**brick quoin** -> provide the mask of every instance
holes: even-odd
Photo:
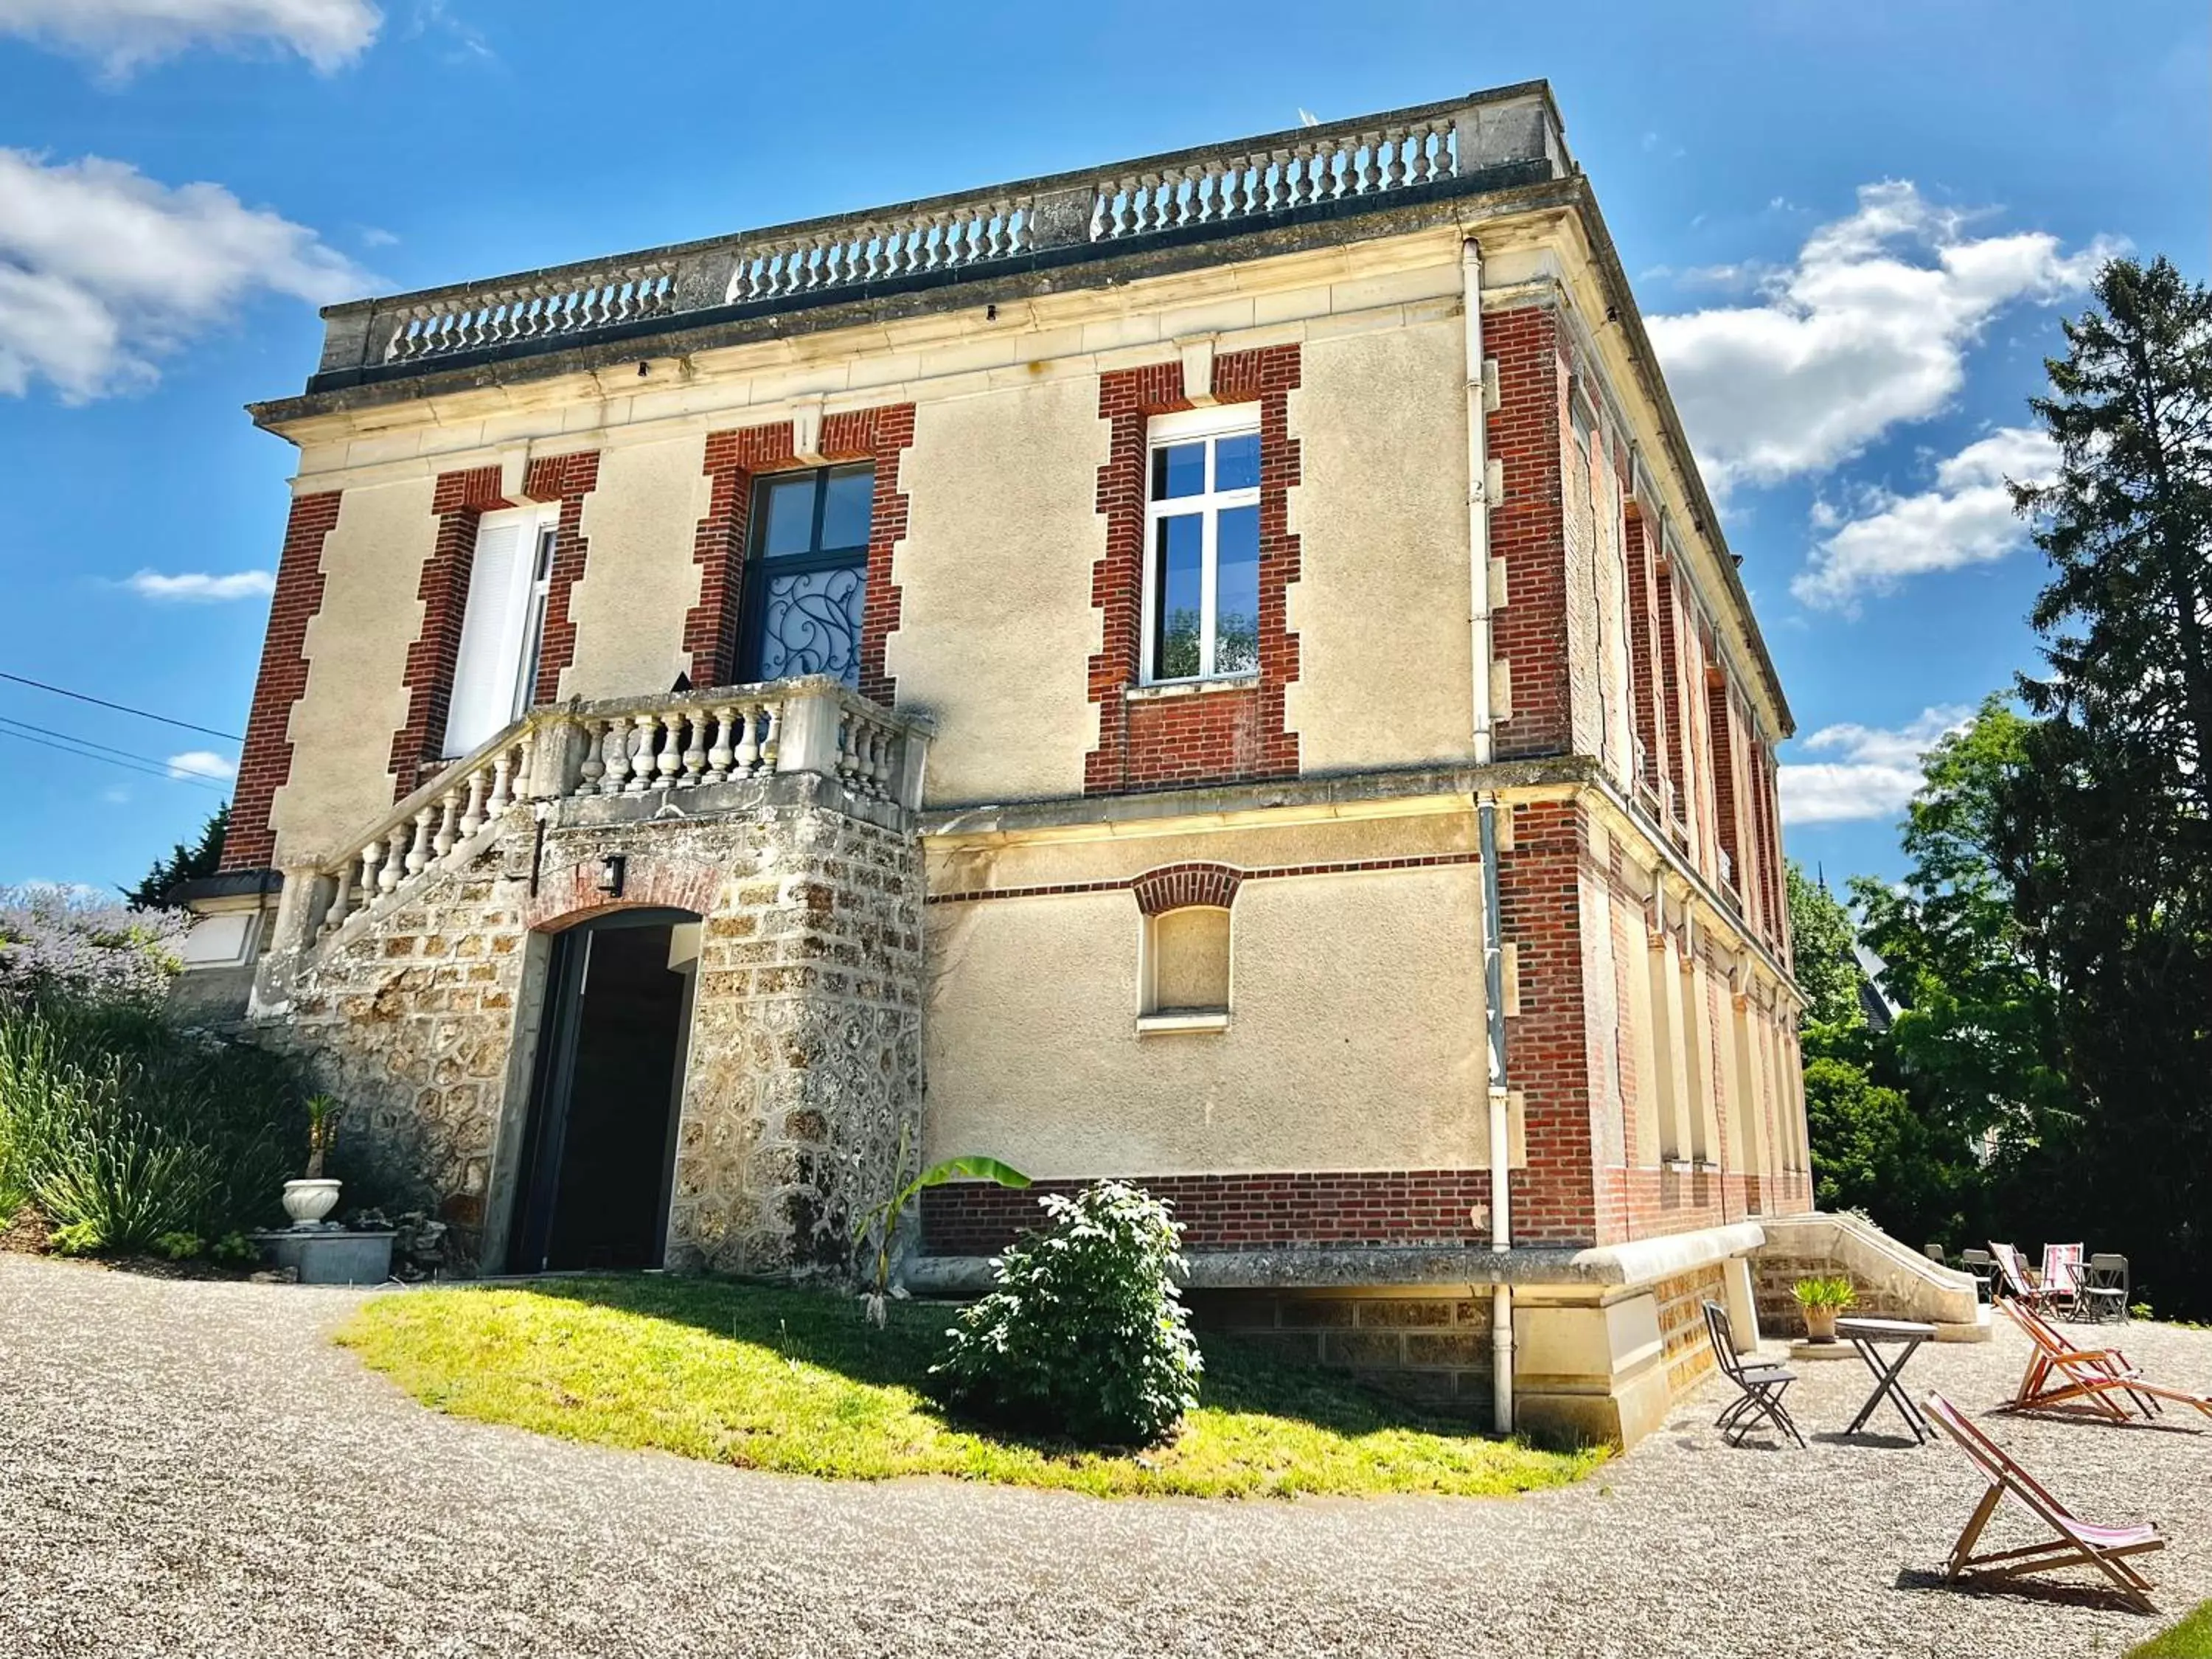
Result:
[[[740,670],[744,564],[753,485],[763,474],[816,465],[795,457],[793,424],[784,422],[709,434],[702,469],[712,480],[709,507],[695,535],[693,558],[701,569],[699,601],[687,612],[684,641],[695,686],[732,684]],[[892,576],[893,554],[908,529],[909,498],[899,487],[900,456],[914,441],[915,407],[907,404],[824,415],[819,440],[823,459],[833,465],[866,460],[873,465],[872,514],[863,615],[859,690],[886,708],[896,703],[896,682],[886,669],[886,643],[902,619],[901,592]]]
[[[1127,697],[1140,672],[1149,419],[1189,406],[1179,362],[1109,373],[1101,377],[1099,416],[1111,422],[1109,456],[1098,475],[1097,511],[1108,519],[1106,554],[1093,568],[1092,603],[1102,612],[1103,647],[1089,663],[1089,697],[1099,708],[1099,744],[1085,760],[1085,794],[1297,775],[1299,739],[1285,728],[1285,690],[1300,672],[1298,639],[1287,629],[1287,593],[1300,574],[1300,538],[1288,529],[1288,490],[1299,482],[1300,446],[1289,434],[1288,397],[1301,380],[1301,348],[1287,345],[1219,356],[1214,361],[1210,393],[1220,403],[1258,402],[1261,412],[1259,672],[1255,686],[1157,700]]]
[[[1233,906],[1243,873],[1229,866],[1194,863],[1162,867],[1136,878],[1131,884],[1141,912],[1148,916],[1188,906],[1207,906],[1226,908]]]
[[[1185,1244],[1193,1249],[1275,1249],[1303,1246],[1486,1245],[1490,1183],[1485,1170],[1433,1170],[1125,1177],[1169,1204],[1185,1229]],[[933,1255],[990,1255],[1043,1221],[1036,1200],[1048,1192],[1073,1195],[1088,1182],[1043,1181],[1018,1192],[981,1182],[954,1182],[929,1189],[921,1196],[924,1249]]]
[[[1645,775],[1639,781],[1650,787],[1663,803],[1672,798],[1671,732],[1665,729],[1667,712],[1658,690],[1663,678],[1659,659],[1659,639],[1655,620],[1658,608],[1656,576],[1653,567],[1651,528],[1632,500],[1625,529],[1629,598],[1629,629],[1635,729],[1645,755]]]
[[[274,862],[275,838],[270,816],[275,791],[289,781],[293,750],[288,731],[291,709],[306,690],[309,671],[305,652],[305,632],[321,604],[325,580],[320,564],[325,539],[337,521],[342,492],[296,495],[292,501],[274,587],[270,618],[244,741],[222,861],[223,870],[268,868]]]
[[[584,574],[589,550],[580,526],[585,497],[596,487],[599,462],[598,451],[533,459],[527,469],[522,494],[532,501],[559,501],[560,508],[549,581],[538,677],[532,693],[532,703],[548,703],[558,699],[560,675],[574,662],[577,631],[569,611],[572,589]]]
[[[1499,723],[1496,750],[1499,759],[1562,753],[1571,748],[1562,453],[1566,375],[1562,367],[1557,318],[1547,307],[1528,307],[1484,316],[1484,351],[1498,363],[1499,406],[1487,416],[1488,454],[1502,465],[1504,489],[1491,514],[1491,551],[1506,568],[1506,603],[1493,614],[1493,651],[1510,665],[1511,714]]]
[[[1742,852],[1737,810],[1736,769],[1735,762],[1735,713],[1724,672],[1715,665],[1706,670],[1706,705],[1715,818],[1719,847],[1729,860],[1731,873],[1727,882],[1740,896],[1749,890]]]
[[[1511,850],[1499,855],[1499,910],[1504,938],[1516,948],[1519,1011],[1507,1018],[1508,1085],[1522,1095],[1526,1164],[1511,1187],[1511,1229],[1515,1242],[1592,1244],[1599,1242],[1581,925],[1580,874],[1591,857],[1586,819],[1577,802],[1533,802],[1515,806]]]

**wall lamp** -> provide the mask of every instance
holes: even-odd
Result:
[[[597,890],[611,897],[620,897],[623,893],[626,874],[626,856],[619,854],[610,854],[600,860],[597,884]]]

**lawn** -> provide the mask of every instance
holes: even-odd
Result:
[[[1173,1443],[1138,1454],[1093,1452],[1005,1436],[948,1418],[926,1397],[921,1385],[952,1315],[944,1307],[895,1303],[888,1329],[870,1328],[851,1299],[705,1280],[646,1276],[550,1281],[528,1289],[452,1287],[394,1294],[366,1304],[337,1339],[422,1404],[453,1415],[627,1449],[648,1448],[750,1468],[865,1480],[927,1474],[1113,1496],[1275,1497],[1397,1493],[1498,1496],[1572,1483],[1603,1461],[1602,1450],[1558,1453],[1475,1437],[1313,1369],[1281,1364],[1219,1337],[1206,1340],[1204,1398]]]
[[[2130,1649],[2126,1659],[2212,1659],[2212,1601],[2201,1604],[2175,1625],[2148,1641]]]

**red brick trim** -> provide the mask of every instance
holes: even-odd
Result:
[[[538,678],[532,695],[533,703],[548,703],[558,699],[560,677],[574,659],[576,631],[569,610],[572,590],[586,569],[589,547],[580,526],[585,497],[597,487],[599,452],[589,451],[532,460],[528,467],[522,493],[530,501],[561,503],[551,565]]]
[[[422,563],[416,593],[423,606],[421,627],[407,653],[402,680],[410,694],[406,717],[393,734],[389,757],[396,800],[412,792],[420,781],[424,764],[441,758],[479,520],[482,513],[514,505],[501,493],[501,469],[495,465],[439,475],[435,482],[431,510],[439,523],[432,550]]]
[[[1504,488],[1491,514],[1491,550],[1506,566],[1506,602],[1493,617],[1493,651],[1510,665],[1511,714],[1500,723],[1495,751],[1500,759],[1568,752],[1571,745],[1571,656],[1567,639],[1563,452],[1568,377],[1561,361],[1557,317],[1547,307],[1528,307],[1484,316],[1484,349],[1498,364],[1499,405],[1487,418],[1488,455],[1502,464]]]
[[[761,474],[815,465],[795,458],[793,425],[787,421],[709,434],[702,469],[713,481],[709,507],[695,535],[693,561],[701,567],[700,599],[687,614],[684,637],[692,684],[700,687],[731,684],[738,672],[744,568],[753,481]],[[885,666],[886,643],[901,618],[901,592],[892,575],[893,552],[908,527],[908,495],[899,488],[900,456],[914,442],[915,407],[910,403],[824,415],[820,440],[822,457],[832,463],[868,459],[875,466],[859,690],[887,708],[896,703],[896,682]]]
[[[1130,884],[1141,912],[1148,916],[1190,905],[1227,908],[1232,906],[1243,876],[1235,867],[1217,864],[1194,863],[1161,867],[1137,878]]]
[[[1109,373],[1101,377],[1099,416],[1111,423],[1109,459],[1099,470],[1097,510],[1107,519],[1107,550],[1093,568],[1092,604],[1102,613],[1103,647],[1089,662],[1089,699],[1099,707],[1099,742],[1085,760],[1085,793],[1297,775],[1299,738],[1285,727],[1285,690],[1299,674],[1298,640],[1287,628],[1287,592],[1300,574],[1300,538],[1288,528],[1287,490],[1299,483],[1300,445],[1289,433],[1288,396],[1301,381],[1302,350],[1295,344],[1222,355],[1214,360],[1210,394],[1224,403],[1257,401],[1261,406],[1259,675],[1253,687],[1197,696],[1128,701],[1140,672],[1147,423],[1152,416],[1189,407],[1180,362]]]
[[[713,912],[726,874],[718,866],[698,860],[629,853],[626,856],[623,897],[613,900],[599,890],[599,861],[593,859],[546,873],[525,910],[525,926],[534,931],[558,931],[595,916],[631,908],[672,908],[704,917]]]
[[[1481,1246],[1488,1243],[1489,1173],[1486,1170],[1427,1170],[1125,1177],[1170,1204],[1185,1229],[1185,1246],[1198,1249],[1392,1246]],[[1090,1183],[1054,1179],[1018,1191],[981,1182],[953,1182],[930,1189],[922,1195],[923,1249],[933,1255],[969,1255],[992,1254],[1042,1220],[1036,1200],[1046,1193],[1072,1194]]]
[[[275,836],[270,817],[275,792],[289,781],[293,750],[288,731],[291,709],[306,690],[309,672],[304,640],[309,622],[319,610],[325,584],[320,560],[325,538],[338,520],[341,491],[295,496],[292,501],[275,583],[264,650],[245,736],[222,865],[225,870],[270,867],[275,857]]]
[[[926,904],[975,902],[1126,890],[1170,872],[1188,870],[1224,871],[1239,884],[1249,881],[1363,872],[1479,864],[1480,853],[1471,852],[1239,870],[1232,866],[1209,865],[1168,866],[1137,878],[927,895]],[[1181,902],[1231,902],[1231,898],[1184,900]]]
[[[1738,810],[1737,769],[1735,764],[1735,708],[1724,671],[1709,663],[1705,673],[1708,750],[1718,847],[1729,860],[1729,872],[1723,880],[1741,899],[1753,890],[1747,865]]]

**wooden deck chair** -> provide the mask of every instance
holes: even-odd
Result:
[[[1784,1367],[1761,1364],[1746,1365],[1735,1351],[1729,1315],[1719,1304],[1708,1301],[1703,1304],[1708,1337],[1719,1370],[1741,1391],[1714,1422],[1729,1444],[1740,1446],[1753,1425],[1763,1417],[1803,1449],[1807,1444],[1783,1402],[1782,1395],[1796,1376]]]
[[[2011,1300],[2000,1300],[1999,1308],[2028,1335],[2033,1348],[2015,1398],[2002,1409],[2015,1411],[2061,1409],[2080,1411],[2125,1422],[2131,1409],[2147,1419],[2159,1414],[2162,1400],[2186,1405],[2212,1418],[2212,1398],[2150,1382],[2117,1348],[2081,1349],[2037,1311]]]
[[[2003,1292],[2032,1308],[2039,1309],[2047,1304],[2048,1296],[2038,1278],[2027,1267],[2016,1246],[1991,1240],[1990,1249],[1996,1263]]]
[[[2045,1244],[2039,1283],[2046,1295],[2048,1306],[2054,1310],[2063,1304],[2070,1317],[2078,1314],[2083,1283],[2083,1244]]]
[[[1923,1405],[1927,1416],[1962,1449],[1990,1484],[1951,1550],[1943,1575],[1947,1582],[2006,1579],[2077,1566],[2092,1566],[2105,1575],[2123,1598],[2143,1613],[2157,1612],[2148,1595],[2153,1586],[2124,1558],[2156,1551],[2166,1544],[2154,1522],[2120,1527],[2095,1526],[2078,1520],[1938,1393],[1930,1392]],[[2048,1542],[1976,1555],[1973,1548],[1995,1510],[2008,1494],[2050,1528],[2054,1535]]]

